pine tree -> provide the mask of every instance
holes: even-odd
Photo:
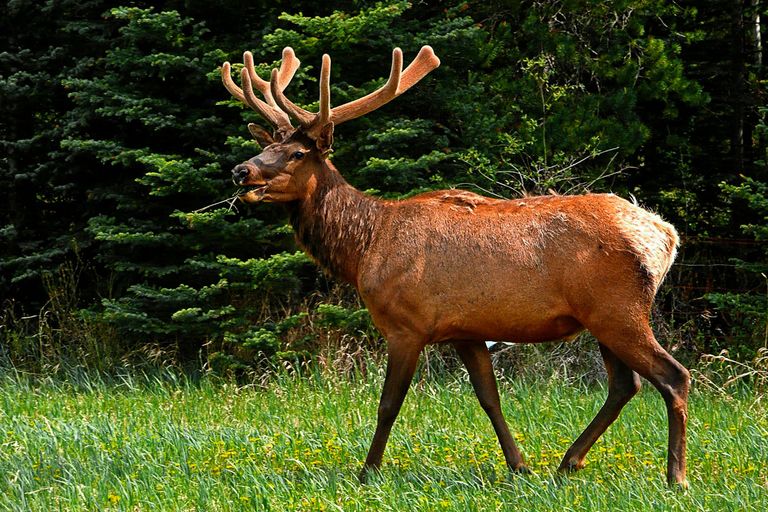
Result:
[[[71,106],[63,82],[66,77],[80,69],[90,57],[102,51],[106,43],[104,25],[97,19],[103,8],[104,1],[65,1],[45,3],[22,0],[0,4],[0,108],[0,145],[2,152],[0,163],[0,282],[3,298],[17,301],[16,306],[28,314],[36,312],[44,296],[43,275],[63,262],[75,252],[88,250],[89,242],[83,231],[88,215],[85,205],[89,183],[97,177],[93,171],[60,149],[60,144],[70,124],[78,120],[66,117]]]

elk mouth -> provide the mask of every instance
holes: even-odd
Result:
[[[250,202],[254,202],[262,200],[266,192],[268,187],[268,183],[262,184],[245,186],[238,190],[237,196],[241,201]]]

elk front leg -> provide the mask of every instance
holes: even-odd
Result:
[[[511,435],[501,409],[499,394],[488,349],[484,342],[453,342],[459,356],[466,367],[475,392],[482,407],[490,419],[499,441],[508,467],[515,472],[527,473],[531,471],[526,467],[522,456]]]
[[[383,454],[392,426],[399,412],[413,377],[421,350],[421,345],[400,343],[396,344],[390,343],[388,349],[388,360],[385,380],[378,410],[377,425],[365,463],[359,477],[361,482],[365,483],[369,472],[380,468]]]
[[[621,361],[604,344],[599,344],[600,351],[603,358],[607,373],[609,386],[608,395],[604,404],[593,420],[567,451],[559,467],[559,471],[569,471],[583,468],[586,455],[592,446],[611,424],[615,421],[624,405],[638,392],[641,386],[640,376]]]

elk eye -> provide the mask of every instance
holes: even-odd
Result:
[[[298,160],[302,159],[304,157],[304,153],[300,151],[297,151],[292,154],[292,158]]]

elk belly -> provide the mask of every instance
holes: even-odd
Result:
[[[484,341],[490,339],[501,341],[520,343],[534,343],[567,339],[572,339],[585,328],[574,318],[567,315],[545,314],[532,315],[528,317],[523,317],[516,315],[509,317],[493,314],[476,313],[462,316],[456,319],[447,319],[443,321],[439,321],[434,332],[434,342],[453,340],[473,340]]]

